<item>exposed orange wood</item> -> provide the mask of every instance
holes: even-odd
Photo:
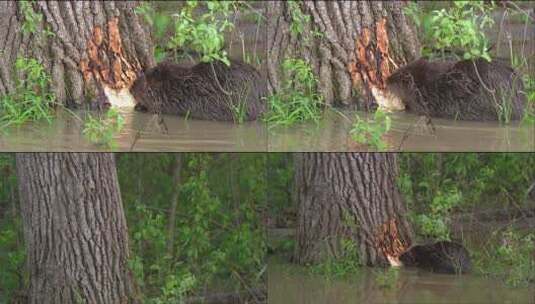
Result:
[[[93,31],[93,40],[96,46],[100,46],[104,40],[102,30],[100,26],[95,26],[94,30]]]
[[[384,253],[385,256],[398,257],[411,245],[409,244],[405,244],[403,239],[400,236],[396,219],[391,219],[386,222],[380,225],[377,231],[376,238],[376,248]]]
[[[122,81],[123,76],[122,71],[122,65],[120,59],[121,58],[114,58],[113,62],[112,63],[112,67],[113,77],[116,81],[116,86],[120,86],[124,84],[123,79]]]
[[[383,18],[375,24],[373,28],[363,28],[358,39],[355,42],[355,50],[348,66],[348,70],[351,76],[353,87],[359,90],[366,95],[370,94],[372,88],[383,90],[385,87],[385,81],[391,72],[390,67],[390,63],[389,42],[387,30],[387,18]]]
[[[389,41],[387,32],[386,27],[386,19],[384,18],[377,23],[376,30],[377,46],[380,56],[379,65],[380,63],[379,69],[380,73],[377,74],[382,76],[377,82],[377,86],[382,89],[386,88],[385,87],[385,82],[386,78],[390,75],[389,54]]]
[[[138,61],[134,58],[132,64],[127,60],[122,47],[122,39],[119,27],[119,17],[114,17],[107,22],[105,27],[97,25],[92,29],[92,36],[88,39],[86,50],[87,58],[80,60],[80,68],[83,74],[85,82],[89,82],[92,78],[99,83],[113,89],[119,90],[130,86],[136,78],[137,72],[141,69]]]
[[[99,61],[98,54],[98,48],[96,44],[91,40],[89,40],[88,43],[87,48],[87,52],[89,60],[94,62]]]
[[[102,68],[97,75],[100,75],[99,79],[100,78],[105,83],[109,83],[110,81],[110,70],[106,68]]]
[[[82,74],[83,78],[86,83],[90,81],[92,77],[92,73],[89,67],[89,60],[87,59],[82,59],[80,62],[80,69],[82,72]]]
[[[122,52],[122,40],[119,32],[119,28],[118,24],[119,20],[116,16],[113,19],[108,22],[108,26],[109,42],[110,50],[116,54],[121,54]]]

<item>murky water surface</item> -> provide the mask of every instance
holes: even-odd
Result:
[[[496,122],[478,122],[458,121],[442,119],[432,119],[433,127],[425,123],[425,118],[406,113],[394,113],[390,115],[392,122],[391,130],[382,138],[388,146],[387,151],[527,151],[535,151],[535,127],[516,123],[502,125]],[[366,118],[366,113],[346,112],[340,113],[328,110],[318,125],[311,123],[303,124],[287,128],[278,127],[271,130],[269,134],[269,151],[353,151],[366,149],[366,147],[358,144],[350,138],[349,133],[355,120],[355,114],[362,118]]]
[[[439,119],[433,119],[434,132],[417,116],[406,113],[397,113],[392,115],[392,130],[383,138],[388,146],[387,151],[499,151],[535,151],[535,126],[522,126],[518,123],[504,125],[494,122],[468,122]],[[355,119],[354,113],[348,112],[343,113],[347,118],[332,112],[326,114],[318,126],[312,123],[298,125],[287,128],[278,128],[269,133],[269,151],[357,151],[366,150],[365,146],[360,145],[351,140],[348,134]],[[510,12],[506,13],[504,18],[504,8],[499,8],[494,15],[495,23],[492,29],[488,31],[489,39],[494,46],[494,52],[497,57],[510,58],[512,53],[515,57],[526,59],[527,65],[521,71],[533,76],[535,64],[535,27],[525,23],[521,18],[509,18]],[[533,15],[532,10],[535,6],[535,1],[520,2],[520,7]],[[359,116],[364,117],[364,113]]]
[[[401,268],[397,282],[393,288],[388,289],[380,288],[377,284],[375,270],[364,267],[359,274],[349,278],[328,280],[318,275],[311,274],[302,268],[280,262],[270,261],[268,268],[268,304],[275,304],[343,304],[372,303],[511,303],[535,303],[535,285],[527,288],[508,288],[499,281],[469,274],[460,276],[440,274],[436,274],[412,268]]]
[[[216,122],[196,120],[186,120],[182,117],[164,115],[164,121],[168,131],[167,135],[158,126],[155,115],[125,110],[121,112],[125,119],[125,126],[120,133],[114,136],[114,146],[113,151],[145,151],[149,152],[164,151],[175,151],[179,152],[198,151],[208,152],[213,151],[230,151],[234,152],[247,151],[266,151],[267,145],[267,130],[262,122],[250,122],[239,125],[227,122]],[[60,112],[52,124],[45,122],[28,123],[19,128],[10,129],[8,134],[0,134],[0,151],[14,151],[110,151],[109,147],[96,145],[87,140],[82,133],[82,125],[79,119],[65,112]],[[77,112],[76,114],[83,117],[84,112]]]
[[[351,140],[349,132],[355,119],[355,113],[327,111],[319,124],[305,123],[290,127],[277,127],[269,129],[262,121],[244,123],[240,125],[229,122],[218,122],[187,119],[177,116],[163,115],[168,134],[159,128],[154,115],[125,109],[120,112],[125,118],[125,126],[121,132],[114,137],[114,151],[208,151],[259,152],[272,151],[276,152],[291,151],[362,151],[368,148]],[[517,124],[503,125],[493,122],[464,122],[448,120],[434,119],[433,123],[435,131],[418,116],[405,113],[392,114],[392,129],[383,137],[388,146],[387,151],[535,151],[535,127]],[[61,111],[52,123],[42,122],[28,123],[19,128],[10,128],[7,133],[0,134],[0,151],[109,151],[110,147],[100,146],[89,142],[82,133],[82,125],[79,119],[68,113]],[[77,116],[84,117],[84,112],[78,111]],[[363,119],[367,113],[359,113]]]
[[[269,131],[263,122],[255,122],[237,125],[231,123],[190,120],[174,116],[165,116],[165,121],[169,131],[167,135],[158,129],[152,115],[130,111],[125,111],[126,126],[115,138],[115,151],[285,151],[364,151],[367,147],[356,143],[349,137],[349,132],[355,119],[355,113],[327,111],[319,124],[309,123],[301,124],[287,128],[274,128]],[[392,114],[392,129],[383,137],[388,146],[387,151],[535,151],[535,126],[522,126],[517,123],[504,126],[493,122],[465,122],[437,119],[433,119],[434,131],[417,116],[405,113]],[[80,121],[64,113],[60,113],[52,124],[40,122],[29,123],[17,129],[11,129],[8,134],[0,133],[0,151],[107,151],[111,149],[93,144],[84,138]],[[266,44],[264,37],[265,24],[253,13],[236,16],[236,30],[228,34],[229,54],[236,59],[249,59],[262,73],[266,73],[264,65]],[[490,31],[491,41],[497,41],[498,56],[507,57],[511,54],[510,44],[517,56],[526,57],[535,49],[535,28],[528,28],[524,22],[506,23],[503,31]],[[159,11],[174,13],[179,7],[178,2],[158,2]],[[258,14],[263,12],[263,4],[255,1],[253,6]],[[523,6],[527,9],[532,8],[535,2],[531,1]],[[496,13],[495,20],[501,20],[501,13]],[[360,113],[360,117],[365,117],[365,113]],[[527,61],[533,60],[533,54]],[[512,41],[505,39],[510,36]],[[250,56],[245,58],[244,53]],[[500,32],[502,37],[498,39]]]

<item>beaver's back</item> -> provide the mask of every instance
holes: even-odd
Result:
[[[525,108],[526,98],[522,95],[523,85],[518,73],[506,63],[499,60],[488,62],[482,59],[470,60],[463,60],[455,63],[448,61],[429,61],[420,59],[397,70],[387,79],[387,89],[400,98],[405,105],[406,110],[421,115],[444,118],[466,120],[492,120],[509,119],[514,120],[521,119]]]
[[[406,266],[420,267],[427,270],[440,273],[466,273],[470,272],[472,267],[470,257],[468,251],[460,244],[454,242],[444,241],[440,241],[434,244],[416,245],[412,247],[400,256],[400,261]]]
[[[165,114],[187,115],[193,118],[209,120],[236,120],[237,111],[244,111],[244,120],[255,120],[265,109],[263,97],[267,95],[267,86],[265,80],[253,66],[237,61],[231,61],[230,67],[219,61],[211,63],[200,63],[190,68],[185,68],[169,62],[162,63],[144,73],[147,94],[135,99],[151,112],[159,112]]]

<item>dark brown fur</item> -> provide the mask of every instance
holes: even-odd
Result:
[[[198,119],[228,121],[238,120],[234,109],[241,106],[245,114],[243,120],[256,120],[265,110],[264,97],[267,93],[267,86],[263,77],[252,66],[232,60],[230,67],[219,61],[211,63],[200,63],[190,68],[185,68],[173,63],[165,62],[159,64],[155,67],[147,70],[145,74],[138,78],[132,86],[131,91],[136,101],[136,109],[156,113],[180,115]]]
[[[422,268],[433,272],[454,274],[459,273],[467,273],[471,271],[472,266],[470,257],[468,251],[460,244],[453,242],[445,241],[441,241],[433,244],[417,245],[412,247],[400,256],[400,261],[406,266],[413,266]]]
[[[508,121],[522,119],[526,102],[526,97],[522,94],[523,84],[517,72],[504,62],[495,60],[490,63],[482,59],[457,61],[428,61],[424,59],[419,59],[395,71],[387,80],[387,88],[401,99],[408,111],[421,115],[435,117],[477,121],[500,120]]]

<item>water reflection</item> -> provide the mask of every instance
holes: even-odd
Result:
[[[145,151],[149,152],[166,151],[186,152],[191,151],[216,152],[229,151],[235,152],[246,151],[267,151],[267,133],[264,124],[260,122],[252,122],[239,125],[226,122],[218,122],[195,120],[186,120],[181,117],[164,115],[164,121],[169,133],[162,132],[152,114],[135,112],[131,110],[120,110],[125,119],[125,126],[120,133],[114,136],[114,151]],[[66,112],[60,111],[51,125],[45,122],[36,122],[28,123],[18,128],[10,128],[7,134],[2,134],[0,138],[0,150],[7,152],[14,151],[47,151],[51,152],[64,151],[110,151],[109,147],[98,146],[90,142],[83,136],[81,120]],[[76,112],[79,117],[84,117],[85,113],[80,111]]]
[[[319,124],[305,123],[286,128],[278,127],[269,130],[262,121],[244,123],[240,125],[227,122],[220,122],[185,119],[181,117],[164,115],[164,121],[168,130],[167,134],[159,128],[154,115],[126,110],[120,110],[126,122],[122,131],[114,136],[115,146],[114,151],[174,151],[178,152],[199,151],[261,152],[270,151],[278,152],[295,151],[364,151],[368,148],[353,141],[348,134],[355,117],[353,112],[338,113],[333,111],[327,111]],[[535,126],[524,126],[517,123],[505,126],[494,122],[466,122],[437,119],[433,121],[435,131],[418,116],[405,113],[392,114],[392,129],[383,137],[388,146],[387,151],[535,151]],[[14,151],[110,151],[110,148],[96,145],[88,141],[82,134],[82,125],[81,120],[66,112],[60,111],[52,124],[41,122],[28,123],[18,128],[12,128],[0,135],[0,150],[5,152]],[[84,118],[85,113],[78,110],[77,115]],[[366,117],[366,113],[358,113],[362,117]]]
[[[449,151],[535,151],[535,127],[521,124],[517,122],[506,125],[501,125],[496,122],[479,122],[457,121],[442,119],[432,119],[432,126],[425,123],[425,119],[412,114],[400,112],[391,114],[392,124],[391,130],[383,137],[388,146],[387,151],[430,151],[434,152]],[[355,120],[355,112],[337,112],[328,110],[318,125],[311,123],[306,123],[286,128],[278,127],[271,129],[269,133],[269,151],[358,151],[367,150],[365,146],[356,143],[349,137],[349,132]],[[362,118],[367,118],[367,113],[357,113]]]
[[[364,267],[359,274],[347,279],[338,279],[328,280],[318,275],[311,274],[301,267],[290,265],[272,258],[268,267],[268,304],[275,304],[291,303],[300,304],[305,304],[385,303],[535,303],[535,285],[528,288],[507,288],[499,281],[474,275],[464,275],[460,276],[437,274],[409,268],[401,268],[397,282],[393,288],[387,289],[380,288],[375,281],[375,275],[372,269]]]

